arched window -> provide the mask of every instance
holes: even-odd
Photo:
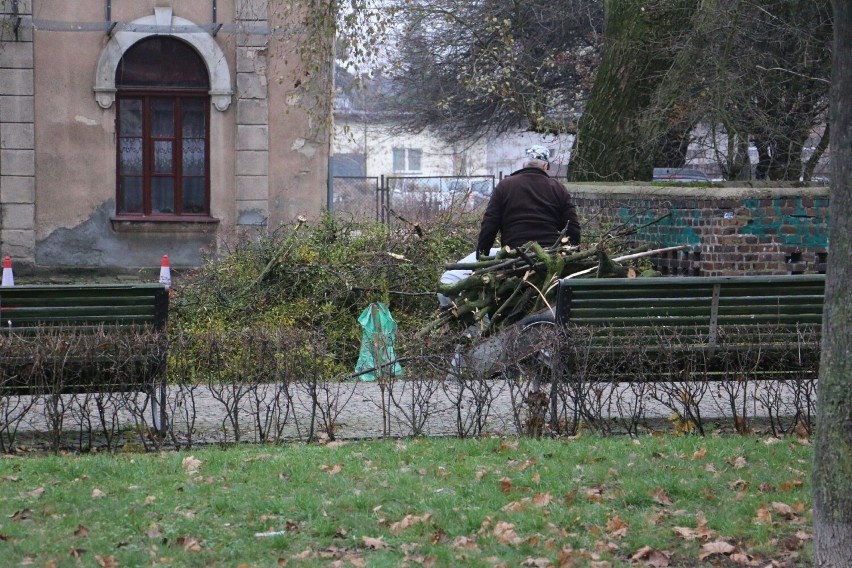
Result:
[[[205,62],[192,47],[177,39],[166,36],[152,36],[138,42],[125,52],[118,65],[115,76],[117,95],[116,127],[118,144],[117,153],[117,190],[116,203],[118,216],[164,218],[184,216],[210,216],[209,181],[209,78]]]

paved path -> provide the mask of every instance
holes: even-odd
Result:
[[[306,384],[291,386],[288,396],[279,385],[262,385],[254,389],[231,386],[221,389],[199,386],[192,389],[169,388],[167,406],[175,441],[181,445],[189,443],[228,443],[237,440],[248,442],[307,439],[311,430],[317,437],[330,430],[339,439],[402,437],[418,434],[434,436],[453,435],[477,436],[482,434],[515,435],[528,419],[528,408],[521,403],[521,391],[504,379],[463,383],[455,381],[396,381],[384,389],[376,382],[326,383],[312,393]],[[636,385],[618,385],[595,392],[593,412],[609,425],[619,425],[618,417],[631,416],[641,407],[643,420],[665,420],[680,406],[681,390],[670,385],[645,386],[647,390],[639,392]],[[760,401],[773,395],[789,416],[794,413],[793,405],[803,394],[778,385],[762,383],[749,385],[749,390],[734,397],[736,412],[751,417],[765,417],[768,409]],[[697,407],[704,421],[734,423],[731,397],[721,385],[711,385],[703,395],[691,393],[702,401]],[[99,429],[94,402],[65,396],[65,429],[72,438],[87,417],[94,421],[94,430]],[[41,435],[48,430],[49,408],[39,399],[19,425],[19,434]],[[140,413],[139,406],[148,402],[138,394],[128,406],[137,411],[119,410],[114,421],[123,427],[125,437],[131,439],[142,430],[133,428],[136,416],[150,417],[150,409]]]

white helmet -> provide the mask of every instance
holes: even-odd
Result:
[[[548,148],[538,145],[528,147],[525,151],[527,159],[535,159],[544,161],[549,163],[550,156],[550,152]]]

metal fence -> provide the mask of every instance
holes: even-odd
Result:
[[[361,221],[373,220],[389,224],[393,218],[402,217],[410,221],[427,221],[447,212],[461,212],[473,210],[482,206],[487,202],[496,183],[495,175],[481,176],[441,176],[399,177],[395,176],[365,177],[334,177],[332,210],[335,215],[344,216]]]

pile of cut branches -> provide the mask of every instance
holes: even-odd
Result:
[[[439,309],[435,318],[419,331],[420,335],[457,323],[467,327],[477,323],[481,335],[486,336],[508,324],[514,323],[531,314],[554,307],[557,286],[560,279],[577,277],[614,278],[660,275],[656,271],[649,270],[639,273],[633,268],[619,263],[685,247],[672,247],[650,251],[647,247],[626,249],[613,240],[605,240],[585,249],[570,245],[564,238],[547,249],[534,241],[516,249],[504,247],[493,256],[480,256],[478,261],[471,263],[458,263],[445,265],[445,270],[471,270],[470,276],[451,284],[439,284],[438,292],[449,298],[452,303]]]

